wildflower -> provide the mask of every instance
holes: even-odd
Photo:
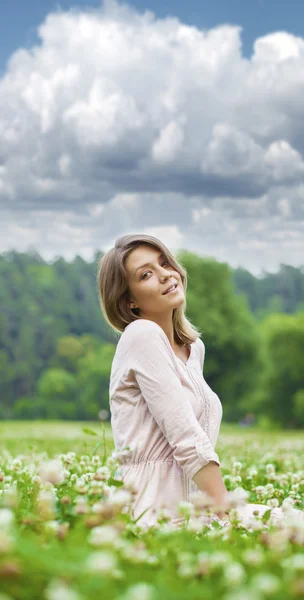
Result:
[[[194,556],[189,552],[181,552],[178,557],[178,561],[177,572],[179,576],[185,578],[189,578],[193,577],[196,573],[197,568],[195,562]]]
[[[79,594],[70,588],[64,583],[57,580],[52,580],[48,585],[44,591],[44,598],[47,600],[80,600]],[[1,596],[0,599],[1,600]]]
[[[246,501],[249,495],[249,493],[241,487],[239,487],[234,490],[226,493],[226,500],[228,507],[233,508],[246,504]]]
[[[1,509],[0,510],[0,531],[9,531],[14,521],[14,513],[8,508],[3,508]]]
[[[126,490],[119,490],[115,489],[115,490],[112,494],[109,500],[111,504],[117,508],[121,509],[129,504],[131,500],[131,493]]]
[[[20,470],[22,467],[22,461],[18,458],[14,458],[12,462],[12,469],[15,471],[20,471]]]
[[[172,517],[172,512],[166,507],[161,507],[157,512],[157,521],[160,522],[169,522]]]
[[[231,563],[226,565],[224,571],[224,576],[227,582],[231,585],[235,585],[241,583],[241,582],[245,577],[245,571],[243,567],[240,563],[234,562]]]
[[[262,551],[257,548],[255,549],[248,549],[243,552],[243,560],[250,565],[255,566],[259,566],[263,561],[263,555]]]
[[[98,417],[101,421],[105,421],[107,420],[109,415],[109,411],[105,409],[101,409],[98,413]]]
[[[277,508],[279,506],[279,502],[277,498],[272,498],[267,500],[267,506],[269,506],[273,508]]]
[[[15,508],[18,506],[19,500],[19,494],[17,488],[17,484],[15,481],[12,485],[8,485],[8,487],[5,487],[4,496],[4,501],[7,507],[10,508]]]
[[[90,554],[86,562],[86,566],[87,570],[100,573],[105,574],[109,576],[115,576],[120,574],[117,568],[118,567],[118,563],[116,555],[112,552],[108,551],[97,551],[91,554]]]
[[[197,574],[200,575],[205,575],[209,573],[210,569],[210,556],[211,555],[206,552],[201,552],[197,554]]]
[[[187,526],[187,530],[194,533],[200,533],[202,529],[203,525],[203,523],[201,519],[194,517],[192,518],[190,518],[188,523]]]
[[[107,525],[99,526],[92,529],[90,534],[88,542],[95,546],[111,545],[117,538],[119,534],[117,530],[113,526]]]
[[[275,471],[275,467],[272,463],[268,463],[265,465],[265,469],[266,473],[271,473]]]
[[[179,503],[178,501],[177,508],[178,514],[186,518],[190,518],[192,515],[194,511],[193,506],[191,502],[184,501],[180,501]]]
[[[212,568],[216,568],[220,566],[224,566],[226,564],[231,562],[231,557],[229,553],[225,551],[214,551],[210,556],[210,564]]]
[[[57,533],[59,522],[56,520],[49,520],[44,523],[44,530],[51,533]]]
[[[75,498],[74,511],[75,514],[86,514],[89,510],[87,499],[82,496],[79,496]]]
[[[150,584],[143,582],[138,582],[128,588],[123,596],[119,596],[118,600],[152,600],[156,599],[155,588]]]
[[[56,498],[52,490],[41,490],[37,497],[37,508],[41,518],[46,521],[54,519],[55,515],[55,502]]]
[[[283,565],[284,568],[289,569],[296,571],[303,571],[304,573],[304,554],[297,553],[289,557],[282,561]]]
[[[190,501],[193,505],[195,510],[195,513],[201,513],[201,511],[212,506],[213,506],[214,501],[212,497],[205,492],[201,491],[190,492],[190,498],[189,496]]]
[[[88,486],[86,485],[85,484],[82,479],[79,479],[76,484],[75,487],[76,492],[79,494],[86,494],[88,490]]]
[[[281,586],[281,582],[278,577],[270,573],[261,573],[254,575],[251,581],[252,588],[260,591],[266,595],[270,595],[274,594],[280,590]]]
[[[253,467],[248,470],[248,475],[253,478],[254,476],[255,478],[258,474],[257,468]]]
[[[65,479],[64,472],[62,465],[60,461],[53,459],[55,460],[46,461],[40,466],[39,475],[43,481],[52,483],[54,485],[60,483]]]

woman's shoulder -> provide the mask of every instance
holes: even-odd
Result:
[[[150,340],[164,340],[166,337],[166,335],[161,327],[155,322],[144,318],[139,318],[127,325],[124,331],[121,336],[120,341],[124,344],[138,342],[138,343],[146,341],[148,336]]]

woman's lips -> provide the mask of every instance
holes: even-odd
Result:
[[[178,289],[178,284],[176,284],[176,287],[172,290],[168,292],[166,292],[162,295],[167,295],[174,294]]]

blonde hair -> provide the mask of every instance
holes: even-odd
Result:
[[[101,310],[105,320],[115,332],[122,333],[128,324],[141,318],[139,314],[140,309],[129,307],[130,295],[127,280],[127,272],[125,266],[125,260],[132,251],[140,245],[145,244],[153,247],[162,252],[171,265],[180,275],[185,293],[187,288],[187,272],[175,259],[167,247],[156,237],[144,234],[128,234],[117,239],[115,246],[100,258],[97,266],[98,270],[97,275],[98,293]],[[173,310],[173,322],[175,342],[180,345],[193,343],[200,335],[199,330],[185,317],[186,301],[181,305]]]

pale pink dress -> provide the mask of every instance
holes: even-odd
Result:
[[[177,511],[177,502],[190,500],[190,493],[199,490],[192,478],[203,467],[213,460],[220,466],[220,461],[215,449],[223,412],[219,397],[210,388],[203,376],[205,349],[203,341],[198,337],[190,346],[190,355],[186,364],[176,356],[163,329],[152,320],[140,319],[128,325],[119,339],[112,364],[109,389],[112,432],[116,451],[131,445],[130,454],[121,457],[121,471],[124,482],[133,481],[138,491],[134,505],[134,518],[138,517],[145,509],[150,508],[139,520],[140,524],[153,525],[156,520],[156,511],[162,507],[168,507],[172,515],[172,524],[179,524],[182,520]],[[247,515],[258,506],[262,512],[270,507],[262,505],[248,504],[240,511]]]

